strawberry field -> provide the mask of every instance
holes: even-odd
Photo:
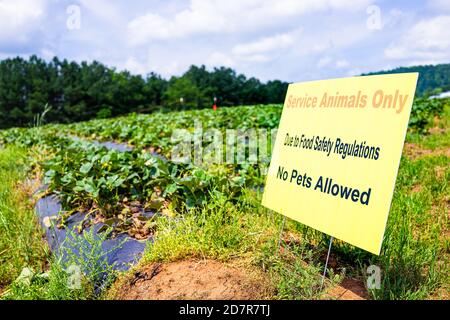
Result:
[[[366,298],[386,299],[430,298],[448,291],[448,254],[449,135],[448,131],[450,114],[448,101],[417,99],[414,106],[382,252],[379,258],[338,240],[333,253],[334,263],[324,289],[319,287],[328,237],[295,221],[288,221],[278,248],[282,217],[262,207],[260,203],[271,146],[282,111],[282,105],[262,105],[173,112],[158,112],[151,114],[133,114],[122,117],[63,125],[48,125],[0,131],[0,143],[4,152],[13,150],[21,154],[17,164],[27,174],[16,179],[45,187],[21,200],[31,202],[49,195],[57,196],[63,208],[54,222],[57,229],[67,228],[67,221],[74,213],[82,213],[83,219],[76,225],[75,232],[82,234],[91,226],[102,223],[99,233],[110,239],[123,235],[148,244],[139,266],[155,262],[167,262],[199,257],[228,261],[244,259],[249,266],[258,268],[268,280],[272,289],[271,298],[323,298],[328,291],[346,279],[358,281],[367,293]],[[99,298],[104,296],[90,290],[89,283],[93,281],[86,274],[83,284],[84,295],[57,291],[52,279],[43,281],[35,277],[25,287],[14,282],[22,269],[31,265],[38,275],[46,272],[46,260],[58,265],[51,256],[41,255],[37,258],[30,252],[17,253],[17,261],[0,274],[0,283],[7,291],[5,298],[52,298],[53,293],[78,298]],[[367,288],[367,268],[377,264],[383,271],[380,289]],[[174,161],[174,153],[184,135],[176,135],[176,130],[181,130],[190,137],[186,156],[191,161]],[[10,239],[0,242],[0,261],[10,258],[14,236],[4,232],[1,237]],[[239,141],[239,133],[244,133],[241,142],[244,147],[242,157],[227,154]],[[209,161],[205,155],[215,137],[220,137],[215,144],[214,161]],[[201,126],[201,136],[214,129],[211,139],[195,140]],[[408,153],[410,144],[422,152]],[[202,162],[195,161],[200,148]],[[230,132],[234,134],[231,147],[228,137]],[[253,132],[257,138],[258,144],[252,144]],[[256,158],[252,158],[252,148],[257,148]],[[0,230],[6,230],[7,222],[2,223]],[[120,280],[125,274],[114,274]],[[39,251],[43,248],[30,248]]]

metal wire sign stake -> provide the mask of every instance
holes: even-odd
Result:
[[[280,232],[279,237],[278,244],[277,257],[279,254],[281,245],[282,235],[283,232],[286,219],[286,216],[283,216],[283,218]]]
[[[327,255],[323,273],[321,281],[320,291],[322,291],[326,275],[327,268],[331,251],[332,245],[334,238],[332,235],[330,238],[330,240]],[[281,245],[282,235],[283,232],[286,219],[286,216],[283,216],[283,218],[280,230],[277,249],[277,257],[279,254]]]
[[[334,239],[332,235],[330,238],[330,239],[328,251],[325,265],[324,270],[322,277],[320,289],[320,291],[322,291],[326,274],[328,263],[330,255],[333,239]]]

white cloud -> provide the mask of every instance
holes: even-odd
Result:
[[[174,60],[169,63],[161,66],[156,66],[155,71],[167,77],[174,75],[181,75],[181,73],[186,71],[188,67],[187,63],[181,63],[177,60]]]
[[[390,59],[405,60],[427,63],[431,62],[435,63],[446,62],[450,59],[450,38],[447,33],[450,29],[450,15],[444,15],[420,21],[413,26],[402,38],[402,39],[393,43],[385,49],[385,56]]]
[[[435,9],[441,12],[445,11],[450,12],[450,1],[446,0],[429,0],[428,3],[429,7],[430,7],[433,9]]]
[[[278,34],[273,36],[260,38],[254,41],[238,44],[232,47],[230,53],[218,52],[216,51],[211,54],[206,61],[207,66],[228,66],[233,67],[239,64],[239,62],[249,62],[258,63],[267,62],[273,59],[274,52],[275,53],[279,54],[280,50],[287,49],[291,47],[294,43],[294,33]]]
[[[213,0],[209,1],[199,0],[191,0],[189,7],[177,13],[171,17],[164,17],[153,12],[148,12],[133,19],[128,25],[129,40],[131,45],[140,45],[156,39],[169,39],[180,38],[198,34],[218,34],[243,33],[260,30],[289,22],[293,18],[312,13],[333,9],[338,10],[354,11],[368,5],[369,0],[346,1],[342,0],[306,0],[302,1],[292,0],[280,0],[275,2],[271,0],[250,0],[246,1],[238,0]]]
[[[131,45],[138,45],[146,43],[150,39],[163,39],[171,37],[171,36],[176,37],[176,31],[173,23],[171,23],[163,18],[156,14],[149,13],[143,16],[141,16],[135,19],[128,24],[129,41]]]
[[[106,20],[112,21],[116,21],[120,20],[122,15],[119,9],[114,2],[106,0],[94,0],[96,1],[88,0],[79,0],[82,6],[82,7],[86,9],[97,17]]]
[[[237,45],[232,49],[232,53],[236,55],[246,56],[265,53],[287,48],[291,46],[294,42],[294,37],[290,34],[281,34],[270,37],[266,37],[252,42]]]
[[[336,68],[346,68],[350,66],[350,64],[347,60],[343,59],[341,60],[336,61]]]
[[[261,54],[251,54],[253,55],[248,55],[239,57],[240,60],[247,62],[259,63],[266,62],[273,60],[273,57],[269,55]]]
[[[144,74],[148,72],[149,70],[149,66],[145,63],[143,63],[139,61],[135,58],[133,57],[129,57],[121,68],[129,71],[132,73],[139,74]]]
[[[46,1],[42,0],[16,0],[12,1],[0,1],[0,42],[9,42],[9,44],[16,43],[25,43],[29,40],[30,34],[38,28],[40,22],[44,15]]]
[[[41,56],[45,59],[49,60],[56,56],[55,52],[50,49],[46,48],[42,48],[44,49],[41,49]]]
[[[375,32],[366,28],[367,13],[366,8],[374,0],[227,0],[192,0],[188,1],[174,0],[135,1],[119,0],[114,1],[64,0],[0,0],[0,58],[19,55],[24,56],[35,53],[49,60],[53,55],[78,61],[96,59],[120,70],[127,69],[134,73],[145,74],[154,71],[168,77],[182,74],[190,65],[229,66],[238,72],[265,80],[277,78],[290,81],[321,79],[378,70],[387,65],[394,66],[427,63],[450,62],[449,15],[450,0],[432,0],[417,4],[381,2],[383,31]],[[82,29],[75,32],[66,29],[67,14],[64,8],[70,4],[77,4],[81,6]]]
[[[224,53],[215,51],[217,52],[214,52],[207,58],[206,63],[207,66],[215,67],[216,66],[223,66],[232,67],[236,64],[232,57]]]
[[[324,67],[328,65],[332,62],[332,58],[327,56],[328,57],[324,57],[320,59],[319,60],[317,64],[318,67],[320,68]]]
[[[350,63],[346,60],[344,59],[336,60],[328,56],[326,56],[318,60],[317,67],[320,68],[332,66],[333,66],[338,69],[344,68],[348,68],[350,65]]]
[[[408,15],[408,14],[403,11],[396,8],[390,10],[388,14],[386,16],[382,16],[383,28],[395,28],[399,23],[403,22]]]
[[[359,75],[363,73],[363,69],[359,68],[354,68],[349,70],[348,70],[346,74],[348,76],[355,76]]]
[[[127,70],[134,74],[138,74],[145,75],[151,72],[155,72],[165,77],[169,77],[175,75],[179,75],[183,72],[186,71],[189,65],[188,62],[181,63],[176,59],[171,59],[167,57],[161,57],[153,56],[150,51],[146,56],[140,57],[131,56],[126,59],[125,63],[116,63],[119,70]],[[155,63],[156,60],[159,63]]]

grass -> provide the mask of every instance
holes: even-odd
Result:
[[[448,195],[450,190],[448,182],[450,177],[449,158],[444,156],[426,156],[425,158],[410,160],[404,156],[402,160],[391,210],[385,235],[385,239],[380,257],[371,259],[371,263],[377,264],[382,268],[383,272],[381,289],[373,292],[373,297],[379,299],[423,299],[430,295],[439,287],[448,285],[448,239],[444,236],[448,228]],[[443,173],[438,173],[435,168],[445,168]]]
[[[209,204],[206,208],[172,219],[161,216],[156,221],[158,232],[154,242],[148,246],[140,265],[149,264],[153,262],[170,262],[194,257],[215,259],[223,261],[232,260],[236,258],[243,259],[248,263],[250,267],[258,266],[267,274],[276,292],[275,299],[318,299],[323,292],[319,288],[321,271],[323,267],[320,262],[313,259],[313,250],[306,241],[283,243],[281,253],[278,247],[278,241],[282,217],[260,206],[261,195],[248,189],[238,204],[232,204],[225,196],[218,194],[212,194]],[[332,275],[332,285],[336,284],[341,278]]]
[[[450,149],[450,106],[448,102],[441,117],[433,119],[434,127],[429,128],[427,135],[408,134],[407,141],[429,151],[418,155],[404,156],[401,163],[381,256],[371,261],[380,265],[384,270],[381,290],[372,293],[375,299],[422,299],[436,297],[435,293],[440,291],[447,292],[447,300],[450,283],[448,276],[450,270],[449,265],[449,229],[450,159],[447,153],[440,151]]]
[[[265,223],[258,222],[256,216],[242,216],[237,208],[221,194],[212,194],[209,204],[205,209],[192,210],[191,212],[173,219],[162,216],[156,220],[156,224],[159,230],[154,243],[152,244],[145,257],[145,260],[152,261],[173,261],[182,259],[188,256],[209,257],[221,260],[225,260],[234,256],[243,254],[248,251],[255,241],[255,236],[263,229],[268,230],[272,226],[261,225]]]
[[[260,195],[249,190],[237,205],[230,204],[225,197],[212,198],[207,208],[175,219],[161,217],[157,219],[158,230],[156,241],[149,246],[145,256],[141,263],[176,261],[192,257],[228,260],[239,257],[252,257],[251,263],[258,266],[269,276],[276,291],[276,299],[319,299],[323,293],[319,290],[320,274],[323,269],[324,256],[328,239],[320,233],[289,219],[284,232],[281,254],[277,254],[278,238],[282,217],[260,206]],[[445,234],[448,229],[447,199],[449,192],[450,169],[448,157],[440,155],[413,160],[403,157],[402,159],[381,255],[377,257],[343,242],[336,241],[333,250],[333,255],[338,261],[338,270],[332,270],[328,286],[336,285],[342,279],[342,275],[333,272],[345,270],[347,275],[365,282],[368,275],[366,271],[371,264],[381,268],[381,289],[369,291],[372,299],[425,299],[441,288],[446,288],[448,284],[449,263],[448,258],[449,241]],[[445,168],[444,172],[436,171],[436,168]]]
[[[73,237],[64,244],[65,260],[50,253],[43,238],[43,232],[39,226],[30,196],[31,190],[30,183],[26,182],[31,170],[29,154],[26,150],[16,147],[8,147],[0,150],[0,215],[0,290],[3,286],[1,299],[12,300],[45,299],[54,300],[93,299],[98,298],[101,291],[100,284],[107,286],[113,279],[114,273],[111,266],[106,263],[103,258],[106,253],[101,248],[102,239],[95,239],[92,232],[85,232],[83,237]],[[75,266],[80,266],[81,274],[79,278],[81,284],[76,288],[69,285],[77,276]],[[89,258],[85,260],[74,256],[72,248],[76,248]],[[18,280],[19,276],[24,279],[25,271],[29,272],[24,280]],[[90,276],[82,276],[83,272]]]
[[[450,159],[446,154],[429,152],[419,157],[402,157],[381,255],[375,256],[341,241],[335,241],[331,255],[337,260],[337,269],[331,271],[329,287],[341,281],[343,276],[335,273],[345,271],[346,275],[367,282],[367,268],[373,264],[381,269],[381,288],[368,290],[372,299],[423,299],[448,296],[449,282],[449,247],[448,231],[449,221],[448,210],[450,187]],[[175,221],[165,218],[158,219],[157,239],[148,249],[142,263],[181,260],[192,256],[225,260],[246,256],[252,256],[252,263],[262,268],[270,278],[276,290],[276,299],[318,299],[323,294],[318,289],[328,238],[319,232],[289,219],[285,229],[282,255],[278,253],[277,243],[282,216],[260,207],[260,195],[248,190],[237,205],[230,205],[226,199],[213,198],[206,209],[179,218]],[[426,149],[441,150],[449,147],[450,106],[446,105],[443,115],[434,121],[436,126],[430,129],[427,135],[408,134],[407,141]]]
[[[28,194],[27,187],[24,183],[29,167],[27,163],[27,154],[25,150],[14,147],[0,149],[0,235],[0,286],[4,286],[12,282],[21,272],[22,268],[29,266],[37,270],[43,270],[48,256],[46,246],[42,239],[42,233],[40,229]]]
[[[50,260],[50,267],[47,272],[39,273],[34,273],[34,271],[26,281],[17,281],[13,282],[7,291],[3,296],[2,299],[7,300],[73,300],[92,299],[95,297],[91,284],[84,278],[80,278],[80,289],[74,289],[67,284],[73,282],[74,273],[67,272],[65,265],[61,260],[55,259]]]
[[[115,279],[116,273],[113,269],[113,265],[109,264],[105,258],[109,251],[105,252],[102,247],[102,243],[106,238],[109,231],[104,233],[98,238],[95,235],[94,227],[80,236],[71,231],[68,237],[62,245],[60,255],[53,255],[49,258],[50,266],[49,270],[45,272],[35,272],[31,268],[26,277],[22,280],[18,279],[13,282],[2,298],[6,300],[86,300],[103,299],[106,290]],[[77,255],[73,252],[81,252]],[[23,278],[22,275],[18,278]]]
[[[446,149],[450,149],[450,99],[448,99],[443,111],[442,116],[436,117],[431,121],[432,125],[428,126],[428,131],[432,133],[424,135],[419,133],[408,133],[406,139],[407,143],[408,142],[417,144],[423,148],[428,149],[435,150],[439,148]]]
[[[367,269],[371,264],[381,268],[381,288],[368,291],[372,299],[427,299],[434,298],[447,299],[450,291],[449,271],[449,231],[450,157],[444,151],[450,147],[450,106],[447,104],[440,119],[435,119],[427,134],[408,133],[407,142],[415,145],[419,150],[428,150],[412,157],[405,152],[401,162],[381,255],[375,256],[338,240],[333,243],[332,257],[336,262],[336,270],[331,270],[325,289],[340,282],[344,275],[366,281],[368,276]],[[232,202],[223,194],[212,192],[207,206],[173,218],[158,215],[154,222],[157,227],[155,241],[148,246],[140,266],[155,262],[168,262],[192,258],[209,258],[225,261],[240,259],[252,266],[256,266],[266,274],[275,290],[275,299],[318,299],[324,296],[319,286],[327,249],[328,237],[308,227],[288,219],[284,229],[280,251],[278,245],[282,216],[260,206],[261,194],[250,189],[245,191],[237,202]],[[13,282],[8,290],[7,299],[89,299],[100,298],[95,291],[97,278],[84,277],[81,290],[72,290],[66,286],[70,276],[67,272],[68,265],[62,261],[47,255],[26,190],[20,182],[24,180],[29,168],[26,151],[17,147],[0,150],[0,210],[0,285],[10,284],[26,266],[36,271],[28,284]],[[89,260],[94,262],[100,260],[101,251],[88,251],[92,253]],[[50,268],[45,272],[44,262],[50,258]]]

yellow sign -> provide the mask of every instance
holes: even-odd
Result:
[[[291,218],[325,233],[375,254],[379,255],[389,211],[418,77],[418,73],[366,76],[291,84],[288,89],[266,182],[262,204],[267,207]]]

